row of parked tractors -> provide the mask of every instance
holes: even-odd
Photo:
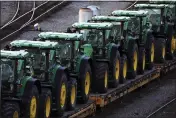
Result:
[[[173,60],[176,50],[175,32],[176,10],[176,2],[166,1],[157,1],[159,2],[140,3],[136,4],[132,10],[116,10],[107,16],[100,15],[100,8],[94,6],[90,6],[86,8],[81,8],[79,12],[79,22],[75,23],[63,33],[55,32],[41,32],[38,37],[32,40],[16,40],[11,42],[9,47],[7,47],[1,51],[1,60],[0,71],[2,83],[2,98],[1,113],[4,118],[17,118],[21,117],[30,118],[49,118],[51,114],[58,115],[63,115],[64,111],[73,110],[78,103],[81,104],[88,102],[90,93],[106,93],[109,88],[114,88],[121,84],[125,84],[127,79],[134,79],[137,75],[142,74],[147,70],[152,70],[154,67],[154,63],[163,63],[167,60]]]

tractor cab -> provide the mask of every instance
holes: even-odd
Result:
[[[25,49],[26,50],[29,52],[30,56],[28,59],[27,64],[28,67],[32,67],[32,71],[34,76],[38,78],[42,81],[48,81],[49,75],[49,70],[56,64],[55,57],[55,49],[59,48],[58,47],[58,43],[56,42],[44,42],[38,41],[20,40],[16,40],[10,43],[10,44],[12,47],[12,49],[17,50]]]
[[[93,18],[92,16],[92,21],[95,22],[107,22],[114,23],[112,24],[116,26],[111,30],[110,34],[110,38],[111,36],[112,38],[115,37],[115,39],[114,43],[117,43],[118,45],[118,41],[119,42],[123,43],[120,41],[123,41],[123,39],[127,40],[126,39],[128,35],[127,36],[128,30],[127,32],[128,26],[128,22],[130,21],[130,17],[125,17],[121,16],[123,17],[108,16],[94,16]],[[122,43],[121,45],[123,45]]]
[[[152,29],[155,33],[166,34],[167,32],[166,30],[168,29],[166,28],[168,24],[169,23],[173,23],[172,19],[171,18],[172,14],[173,16],[173,11],[171,9],[175,8],[174,7],[173,5],[161,4],[136,4],[135,7],[136,9],[148,11],[149,16],[149,20],[152,24]]]
[[[93,48],[95,53],[97,54],[99,52],[100,55],[104,57],[105,57],[107,51],[106,51],[108,43],[111,43],[114,38],[115,37],[111,38],[113,37],[110,38],[110,32],[115,26],[111,23],[90,23],[83,22],[81,23],[75,23],[71,26],[76,29],[77,32],[82,33],[84,38],[84,42],[91,44]],[[115,36],[114,34],[113,36]]]
[[[38,35],[38,37],[39,37],[41,41],[46,41],[48,40],[52,42],[57,42],[58,44],[58,48],[56,52],[56,56],[61,65],[71,65],[67,68],[69,68],[69,70],[73,70],[74,66],[75,58],[80,55],[81,55],[81,44],[83,40],[82,34],[72,33],[67,33],[51,32],[43,32]]]
[[[141,11],[137,11],[121,10],[116,10],[112,12],[112,15],[115,16],[123,16],[130,17],[130,20],[128,24],[128,30],[131,34],[131,35],[137,39],[140,39],[136,41],[138,41],[138,44],[144,44],[145,42],[143,35],[145,33],[149,30],[150,30],[151,25],[148,21],[148,13],[147,11],[139,10]]]
[[[30,70],[29,72],[25,66],[27,60],[25,60],[29,57],[29,53],[23,50],[17,51],[9,51],[1,50],[0,53],[1,54],[0,59],[0,80],[2,80],[2,95],[14,96],[16,95],[18,91],[18,87],[20,86],[21,82],[21,81],[25,76],[29,76],[31,75]]]

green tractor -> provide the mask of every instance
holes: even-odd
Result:
[[[137,11],[123,10],[117,10],[113,12],[112,11],[112,15],[117,16],[127,16],[131,17],[131,22],[129,23],[129,27],[130,33],[131,31],[133,35],[136,36],[138,45],[139,46],[145,47],[146,53],[146,59],[149,59],[156,62],[163,62],[165,59],[165,41],[163,40],[155,39],[153,35],[152,26],[150,22],[149,21],[149,16],[148,11],[141,10]],[[154,53],[154,55],[152,54],[150,53]],[[156,57],[158,58],[153,58]],[[153,59],[150,59],[151,58]]]
[[[113,16],[94,16],[93,18],[92,16],[92,21],[97,22],[109,22],[114,23],[115,26],[116,24],[116,32],[118,33],[115,44],[116,43],[120,43],[119,52],[120,50],[120,56],[125,55],[126,58],[127,56],[128,62],[128,68],[133,68],[133,69],[127,71],[130,72],[131,72],[131,70],[134,70],[134,65],[133,60],[131,60],[131,56],[130,56],[132,52],[131,48],[131,44],[130,43],[136,40],[135,37],[133,39],[131,34],[130,36],[131,31],[130,33],[128,29],[129,22],[130,24],[131,18],[129,17],[122,16],[117,17]],[[138,52],[142,54],[141,56],[143,57],[139,58],[138,59],[138,65],[137,70],[139,74],[143,74],[146,66],[147,69],[152,69],[153,67],[153,62],[154,52],[153,52],[150,50],[144,49],[143,50],[142,52]],[[146,50],[146,56],[145,54],[144,50]],[[145,56],[146,58],[147,56],[146,60],[145,62]],[[147,52],[148,51],[150,51],[152,52]],[[132,63],[133,63],[133,64],[129,64]]]
[[[90,91],[91,87],[92,75],[92,60],[89,56],[89,52],[90,54],[92,52],[92,48],[88,45],[84,45],[88,47],[86,49],[85,47],[86,54],[84,54],[81,48],[81,42],[83,41],[83,37],[82,34],[71,33],[67,33],[49,32],[43,32],[38,35],[39,39],[40,38],[39,40],[43,41],[47,41],[48,40],[53,42],[57,42],[59,45],[58,49],[56,53],[56,56],[60,62],[60,64],[67,67],[70,74],[70,77],[75,78],[76,78],[77,82],[77,94],[78,102],[83,103],[87,103],[87,102],[89,99]]]
[[[26,63],[26,67],[30,69],[32,73],[32,76],[36,78],[41,82],[42,92],[41,96],[40,97],[39,107],[40,111],[38,117],[42,118],[46,118],[50,117],[51,111],[56,114],[61,116],[64,112],[66,108],[67,93],[68,89],[67,88],[69,77],[68,68],[61,66],[58,61],[57,63],[56,56],[56,51],[58,48],[58,43],[56,42],[45,42],[39,41],[19,40],[15,40],[15,41],[10,42],[11,50],[17,50],[24,49],[28,51],[30,55],[27,62]]]
[[[154,38],[152,34],[151,28],[150,27],[150,23],[149,25],[147,15],[149,14],[145,11],[133,11],[121,10],[117,10],[112,12],[112,15],[118,17],[122,16],[125,17],[130,17],[130,20],[128,22],[128,28],[127,26],[128,35],[133,37],[136,40],[133,40],[135,44],[136,44],[139,49],[139,57],[138,55],[139,64],[138,62],[139,68],[143,67],[142,71],[144,71],[144,68],[151,70],[153,68],[154,62],[154,56],[155,52],[154,47],[155,47]],[[128,51],[130,54],[131,47],[128,47],[127,53]],[[129,54],[128,58],[132,57]],[[129,43],[129,44],[133,45],[130,43]],[[141,66],[142,65],[144,66]]]
[[[41,85],[40,81],[35,78],[31,76],[31,72],[29,70],[26,66],[27,58],[29,57],[29,53],[23,50],[17,51],[11,51],[1,50],[0,53],[0,79],[2,82],[1,90],[2,88],[1,99],[2,102],[1,107],[1,114],[3,118],[18,118],[22,117],[29,118],[38,118],[37,113],[38,115],[39,110],[38,106],[39,100],[39,96],[41,93]]]
[[[171,60],[174,58],[175,44],[175,36],[174,23],[171,16],[172,16],[173,13],[172,8],[174,8],[174,6],[173,5],[159,4],[137,4],[136,3],[135,8],[139,10],[144,10],[149,12],[149,20],[152,24],[152,28],[154,36],[158,39],[156,44],[160,44],[164,45],[163,41],[164,43],[165,41],[166,53],[166,59]],[[159,52],[162,50],[157,50],[156,54],[157,53],[159,56]],[[158,49],[161,45],[157,45]],[[157,60],[163,61],[162,60],[158,58]]]
[[[93,77],[92,86],[93,92],[96,92],[103,93],[107,92],[108,86],[113,88],[117,86],[119,82],[120,76],[120,54],[118,50],[119,44],[112,43],[112,41],[110,41],[115,39],[111,39],[110,40],[110,36],[111,34],[113,38],[116,36],[112,33],[110,34],[109,32],[115,26],[111,23],[88,23],[85,22],[81,23],[74,23],[72,26],[73,30],[74,28],[73,32],[82,33],[83,33],[83,41],[82,48],[84,49],[84,53],[92,58],[94,67],[93,68]],[[88,51],[91,46],[92,50],[90,51]]]

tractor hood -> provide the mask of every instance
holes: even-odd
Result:
[[[151,8],[156,9],[169,8],[174,8],[174,5],[162,4],[137,4],[133,7],[138,8]]]

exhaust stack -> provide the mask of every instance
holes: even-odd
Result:
[[[89,19],[90,21],[93,16],[93,11],[91,9],[87,8],[80,8],[79,13],[79,22],[88,22]]]

